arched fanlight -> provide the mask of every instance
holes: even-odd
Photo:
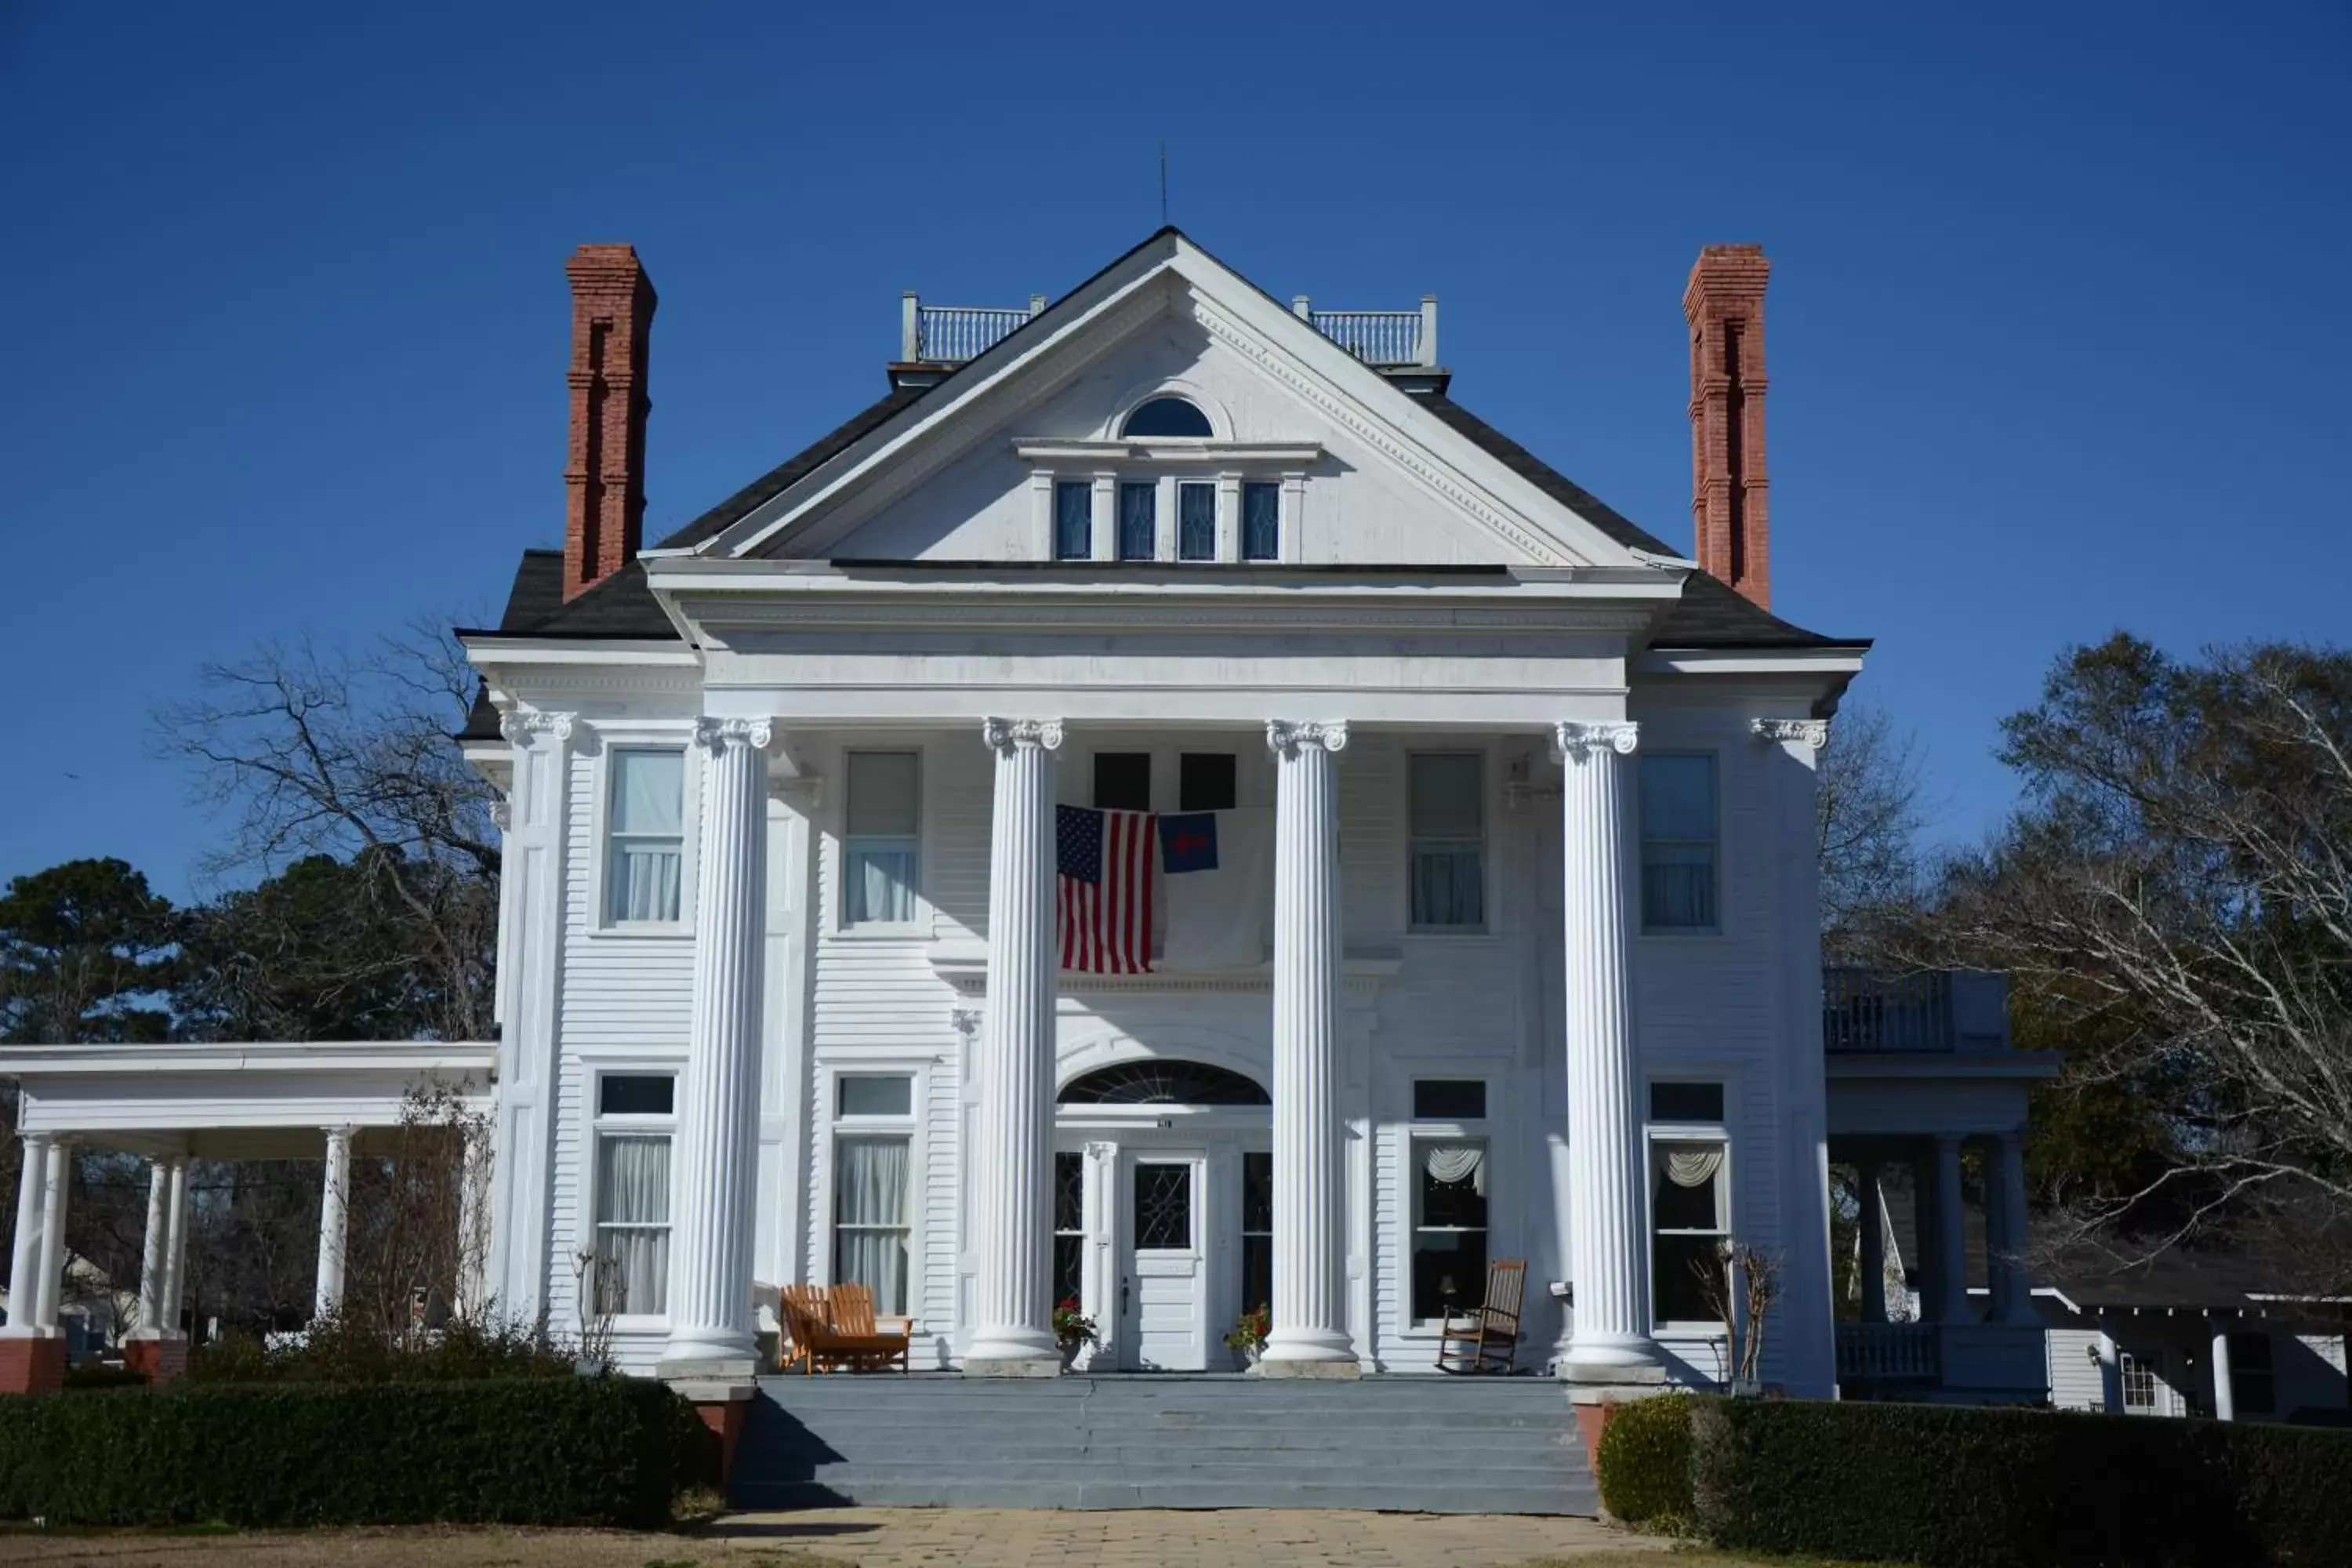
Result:
[[[1210,421],[1199,407],[1180,396],[1166,395],[1152,398],[1137,407],[1126,420],[1120,435],[1129,437],[1210,437],[1214,434]]]
[[[1062,1104],[1246,1106],[1270,1106],[1270,1097],[1264,1088],[1244,1075],[1208,1064],[1182,1060],[1151,1059],[1116,1064],[1081,1076],[1062,1089],[1058,1098]]]

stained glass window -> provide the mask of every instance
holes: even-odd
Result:
[[[1242,554],[1245,561],[1272,562],[1279,559],[1279,486],[1272,482],[1251,482],[1243,486]]]
[[[1075,1152],[1057,1152],[1055,1157],[1054,1300],[1056,1304],[1077,1300],[1082,1292],[1084,1235],[1084,1155]]]
[[[1141,1250],[1189,1250],[1192,1246],[1192,1165],[1180,1163],[1138,1163],[1133,1169],[1133,1232],[1135,1247]]]
[[[1055,485],[1055,554],[1058,560],[1086,560],[1092,556],[1092,527],[1093,487],[1087,482],[1059,481]]]
[[[1215,486],[1208,483],[1189,482],[1179,485],[1180,559],[1199,563],[1216,559]]]
[[[1123,561],[1150,561],[1156,557],[1156,512],[1157,485],[1148,481],[1129,481],[1119,485],[1119,558]]]

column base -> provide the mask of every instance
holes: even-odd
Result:
[[[1059,1343],[1050,1331],[1014,1326],[980,1330],[965,1350],[961,1370],[964,1375],[984,1377],[1055,1377],[1064,1371]]]
[[[1049,1358],[1026,1355],[1015,1356],[966,1356],[961,1369],[962,1375],[969,1377],[1011,1378],[1052,1378],[1061,1376],[1065,1369],[1057,1354]]]
[[[704,1327],[675,1331],[663,1346],[658,1367],[672,1365],[741,1367],[747,1369],[740,1375],[750,1375],[757,1370],[759,1351],[755,1335],[748,1331]],[[720,1373],[682,1372],[677,1373],[659,1373],[660,1376],[735,1376],[735,1371]]]
[[[751,1388],[755,1384],[760,1365],[754,1355],[685,1356],[667,1352],[655,1367],[656,1377],[671,1384],[690,1400],[735,1397],[732,1394],[709,1392],[713,1389]],[[751,1397],[747,1391],[740,1397]]]
[[[1286,1334],[1278,1326],[1266,1345],[1256,1372],[1259,1376],[1275,1377],[1349,1379],[1360,1376],[1361,1370],[1351,1341],[1336,1330],[1298,1329]]]
[[[55,1330],[26,1329],[0,1331],[0,1395],[53,1394],[62,1391],[67,1366],[66,1342]]]
[[[1572,1339],[1569,1352],[1559,1362],[1559,1377],[1563,1383],[1603,1388],[1648,1389],[1667,1382],[1662,1353],[1655,1342],[1643,1336],[1628,1336],[1598,1341],[1589,1338]]]
[[[1260,1377],[1281,1379],[1356,1380],[1362,1376],[1360,1363],[1351,1355],[1342,1359],[1316,1359],[1312,1360],[1277,1359],[1270,1353],[1261,1359],[1253,1374]]]
[[[125,1369],[142,1373],[153,1385],[160,1386],[173,1383],[185,1376],[190,1352],[189,1340],[184,1335],[136,1330],[122,1344]]]

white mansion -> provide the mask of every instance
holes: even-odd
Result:
[[[1012,310],[938,309],[908,295],[888,395],[649,550],[640,547],[653,289],[628,246],[584,246],[574,258],[570,520],[563,551],[525,553],[500,626],[464,634],[485,689],[461,745],[504,796],[505,869],[497,1043],[14,1052],[32,1138],[13,1278],[41,1278],[64,1200],[42,1174],[69,1136],[147,1151],[158,1161],[151,1301],[173,1303],[182,1176],[192,1152],[352,1152],[416,1071],[465,1077],[496,1125],[482,1300],[562,1325],[609,1311],[622,1363],[688,1381],[740,1380],[755,1357],[760,1285],[860,1280],[912,1325],[917,1366],[1056,1373],[1053,1308],[1071,1298],[1100,1326],[1096,1369],[1227,1368],[1223,1336],[1247,1308],[1271,1303],[1267,1375],[1429,1371],[1444,1314],[1481,1300],[1490,1258],[1528,1260],[1520,1364],[1598,1388],[1722,1380],[1725,1339],[1689,1265],[1733,1238],[1778,1254],[1784,1279],[1762,1371],[1798,1395],[1905,1384],[2031,1399],[2042,1384],[2041,1329],[2007,1239],[2021,1234],[2024,1088],[2050,1064],[2009,1049],[1997,979],[1824,977],[1818,938],[1814,765],[1866,645],[1802,630],[1769,614],[1762,254],[1709,247],[1687,286],[1696,560],[1645,533],[1450,399],[1435,310],[1331,311],[1274,298],[1166,228],[1059,299]],[[1910,1163],[1927,1249],[1915,1323],[1875,1268],[1836,1325],[1828,1168]],[[1982,1204],[1992,1241],[1968,1262],[1968,1203]],[[1983,1140],[1981,1197],[1962,1178],[1967,1139]],[[321,1300],[341,1273],[333,1234],[321,1237]]]

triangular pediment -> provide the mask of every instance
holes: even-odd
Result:
[[[702,556],[890,560],[1018,560],[1046,552],[1043,499],[1058,479],[1154,474],[1239,483],[1242,476],[1288,480],[1286,560],[1307,563],[1630,567],[1642,558],[1598,525],[1529,482],[1391,382],[1176,231],[1162,231],[814,470],[693,547]],[[1216,431],[1211,439],[1151,444],[1120,440],[1121,419],[1141,401],[1166,393],[1201,406]]]

